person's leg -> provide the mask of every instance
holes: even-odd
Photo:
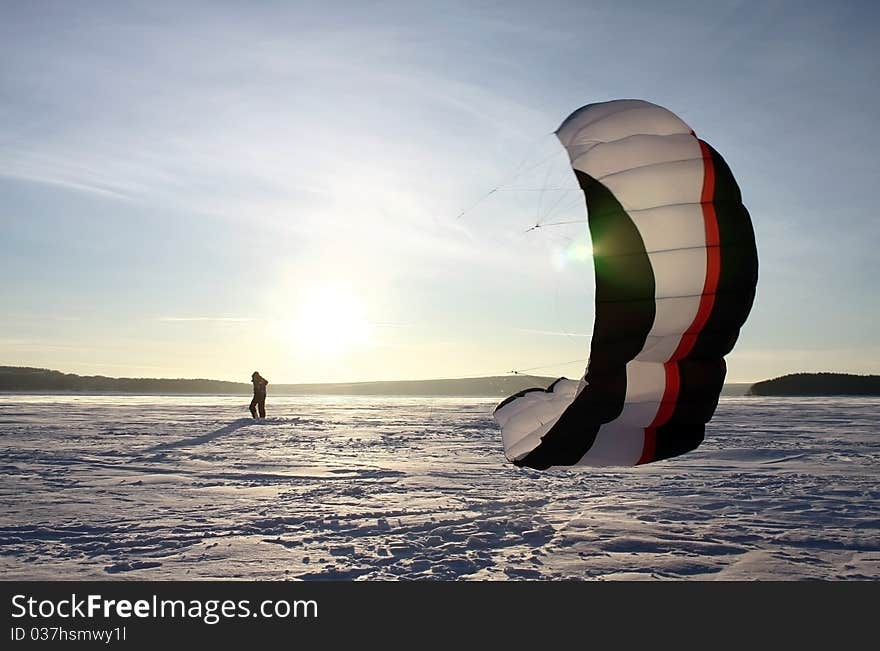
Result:
[[[249,409],[251,413],[253,418],[257,418],[257,413],[256,406],[258,402],[258,400],[257,396],[254,396],[250,404]]]
[[[265,405],[266,398],[264,395],[259,401],[258,405],[259,407],[259,412],[260,418],[265,418],[266,414]]]

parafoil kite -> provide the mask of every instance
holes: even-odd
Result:
[[[595,268],[595,317],[591,349],[585,375],[578,382],[561,377],[546,389],[527,389],[498,404],[493,415],[501,427],[505,456],[517,465],[541,469],[564,465],[631,466],[666,459],[695,449],[704,439],[705,426],[716,409],[726,372],[724,355],[731,351],[753,303],[759,268],[752,224],[734,177],[722,157],[682,120],[663,107],[642,100],[619,100],[587,105],[570,114],[557,131],[586,200]]]

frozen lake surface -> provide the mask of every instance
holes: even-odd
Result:
[[[269,418],[262,424],[245,418],[247,397],[28,396],[3,394],[0,398],[0,457],[3,509],[0,518],[0,579],[428,579],[880,579],[880,399],[723,398],[702,447],[685,457],[633,469],[561,469],[543,472],[516,468],[504,460],[491,412],[496,400],[466,398],[268,397]]]

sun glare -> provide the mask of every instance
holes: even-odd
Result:
[[[337,287],[326,287],[310,291],[305,295],[299,306],[294,324],[294,336],[298,346],[309,351],[325,355],[341,355],[360,345],[367,344],[369,337],[369,324],[363,302],[350,291]]]
[[[553,254],[553,265],[557,270],[561,270],[566,267],[573,264],[586,264],[592,261],[594,250],[589,239],[582,240],[578,239],[570,243],[564,248],[557,249]]]

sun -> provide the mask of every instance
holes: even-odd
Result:
[[[298,346],[310,352],[328,356],[336,356],[344,354],[359,346],[368,343],[370,328],[364,304],[354,293],[344,287],[326,286],[308,291],[302,298],[299,304],[293,326],[293,335]]]

